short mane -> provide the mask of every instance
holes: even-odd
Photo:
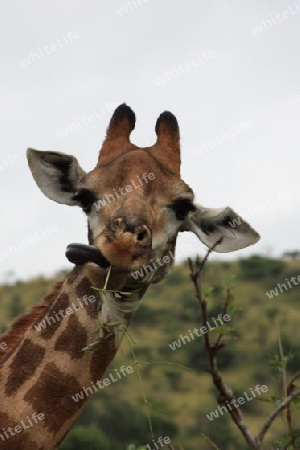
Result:
[[[41,303],[35,306],[29,311],[24,315],[15,320],[11,327],[9,331],[0,337],[0,341],[6,344],[6,349],[0,349],[0,365],[5,361],[6,357],[18,342],[24,335],[24,334],[28,329],[43,312],[45,312],[45,309],[49,307],[52,301],[55,300],[65,280],[65,277],[64,279],[57,281],[51,291],[46,295]]]

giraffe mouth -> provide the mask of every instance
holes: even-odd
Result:
[[[68,244],[65,254],[68,260],[72,263],[76,265],[82,265],[91,262],[95,263],[102,268],[106,268],[110,266],[109,261],[105,258],[97,247],[90,245],[80,244],[76,243]]]

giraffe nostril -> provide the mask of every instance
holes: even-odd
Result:
[[[146,236],[147,235],[146,231],[142,231],[144,232],[139,232],[137,235],[137,239],[138,241],[142,241]]]
[[[112,229],[115,234],[115,239],[122,235],[130,233],[132,238],[140,245],[149,245],[151,242],[151,232],[147,226],[145,225],[134,223],[134,221],[130,222],[130,221],[119,218],[114,220]]]
[[[143,245],[147,245],[151,243],[151,233],[149,229],[144,225],[140,229],[136,231],[136,239],[139,243]]]

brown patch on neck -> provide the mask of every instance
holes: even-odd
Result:
[[[24,429],[20,434],[15,432],[13,436],[7,431],[9,427],[13,430],[16,425],[19,425],[19,423],[15,423],[7,414],[0,412],[0,426],[1,430],[0,432],[5,440],[0,438],[0,450],[9,450],[7,449],[16,450],[42,450],[42,448],[32,441],[28,435],[28,434]],[[8,437],[4,436],[4,431],[6,431]],[[24,418],[25,422],[27,420]]]
[[[115,341],[115,335],[110,333],[106,334],[103,329],[103,337],[102,337],[97,350],[93,352],[93,355],[90,364],[90,372],[91,378],[94,383],[98,380],[100,380],[106,371],[108,367],[112,361],[118,349],[117,349]]]
[[[61,429],[66,421],[70,419],[74,414],[80,410],[86,401],[86,397],[76,402],[73,400],[72,396],[76,396],[76,393],[81,393],[83,388],[75,377],[62,372],[58,368],[54,363],[48,363],[45,367],[39,378],[25,396],[24,400],[31,404],[33,409],[38,412],[42,412],[45,416],[44,426],[51,432],[58,433]],[[57,408],[59,404],[59,413]]]
[[[57,301],[53,302],[50,307],[46,310],[46,314],[42,317],[38,319],[34,325],[38,325],[45,316],[47,318],[45,319],[46,327],[40,331],[40,335],[43,339],[47,340],[51,338],[55,334],[57,330],[61,325],[63,317],[59,316],[59,311],[65,312],[68,307],[70,303],[68,294],[63,293],[57,297]],[[55,311],[59,308],[57,307],[61,308],[57,311]]]
[[[6,343],[7,347],[5,350],[0,349],[0,366],[6,360],[7,356],[11,351],[17,344],[24,335],[29,328],[43,313],[46,314],[48,308],[55,299],[60,291],[64,281],[64,279],[57,282],[50,293],[48,294],[40,304],[35,306],[27,313],[21,317],[16,320],[9,331],[1,337],[1,341]]]
[[[55,344],[54,350],[59,351],[65,352],[69,355],[72,360],[82,358],[84,354],[83,348],[87,346],[87,333],[84,327],[80,323],[77,317],[74,314],[69,317],[67,326],[65,330],[61,334],[58,338]]]
[[[40,346],[32,343],[29,339],[25,339],[21,346],[19,348],[10,365],[9,369],[8,379],[5,388],[5,393],[9,396],[13,395],[28,379],[32,377],[39,365],[43,359],[45,354],[45,350]],[[30,364],[28,364],[29,358],[30,360]]]
[[[96,290],[92,288],[91,283],[91,282],[88,277],[84,277],[78,284],[78,285],[75,290],[76,294],[83,303],[83,301],[84,297],[86,299],[85,306],[86,311],[89,316],[93,318],[97,318],[98,314],[98,306],[99,298],[98,294]],[[92,302],[89,301],[89,297],[97,298],[96,299],[96,301],[92,301]]]

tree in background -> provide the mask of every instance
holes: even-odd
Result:
[[[214,342],[209,329],[204,335],[204,345],[208,362],[208,369],[217,392],[217,400],[219,411],[215,409],[215,416],[210,415],[210,420],[219,419],[219,412],[225,409],[230,417],[241,433],[245,441],[252,450],[264,450],[263,443],[267,433],[275,421],[284,411],[287,430],[287,434],[275,442],[271,450],[295,450],[300,449],[300,429],[296,428],[300,425],[294,423],[292,411],[299,406],[300,390],[296,383],[300,376],[299,370],[288,381],[287,366],[292,358],[292,354],[285,355],[278,325],[278,336],[279,354],[274,354],[270,364],[281,373],[283,389],[278,389],[275,385],[275,393],[265,400],[273,404],[274,408],[260,428],[256,436],[250,429],[239,407],[240,403],[237,395],[235,395],[233,389],[226,384],[218,368],[218,353],[226,344],[227,337],[235,329],[225,324],[219,327],[218,335]],[[202,277],[204,268],[210,254],[219,242],[218,240],[213,247],[209,250],[202,261],[198,256],[195,262],[189,259],[190,269],[190,274],[200,306],[202,326],[207,328],[207,323],[209,322],[207,301],[212,288],[203,293],[202,284]],[[262,257],[255,256],[243,261],[241,266],[252,279],[254,273],[258,274],[254,262],[259,262],[258,266],[265,269],[271,275],[281,273],[284,267],[276,262],[268,260],[266,265],[261,263]],[[232,317],[237,311],[236,307],[232,305],[233,298],[230,287],[233,275],[225,280],[226,293],[221,312],[223,318],[226,313]],[[209,437],[202,433],[201,436],[211,444],[215,449],[219,450],[213,436]]]
[[[16,294],[13,294],[11,299],[9,313],[9,318],[12,319],[13,319],[17,317],[22,313],[23,313],[24,309],[22,305],[21,297],[19,294],[15,293]]]

